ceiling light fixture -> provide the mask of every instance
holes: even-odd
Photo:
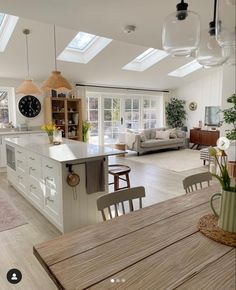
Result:
[[[28,44],[28,35],[30,34],[30,30],[28,29],[24,29],[23,32],[24,36],[25,34],[26,42],[26,52],[27,68],[27,72],[28,74],[26,80],[24,80],[16,90],[17,95],[18,94],[31,95],[41,95],[41,92],[39,88],[35,85],[30,77],[29,61]]]
[[[41,89],[45,92],[48,92],[52,90],[63,91],[71,91],[72,89],[72,87],[68,81],[62,76],[60,71],[57,70],[57,58],[56,39],[56,29],[54,24],[53,28],[54,36],[54,61],[55,69],[48,78],[43,84]]]
[[[219,66],[226,62],[229,56],[228,57],[228,52],[226,49],[222,49],[219,45],[216,39],[216,10],[217,0],[214,0],[214,6],[213,19],[214,20],[209,23],[209,29],[201,32],[201,39],[199,47],[197,50],[196,55],[197,60],[200,64],[206,68],[211,67]]]
[[[181,0],[181,2],[177,4],[177,11],[167,16],[163,23],[162,38],[162,44],[164,49],[169,53],[174,56],[189,56],[194,53],[194,52],[198,47],[200,40],[200,19],[197,13],[188,10],[188,4]]]
[[[236,22],[235,24],[236,18],[236,0],[218,0],[217,2],[216,17],[216,38],[219,44],[222,48],[222,49],[227,51],[229,57],[226,63],[231,65],[235,65],[236,63]]]

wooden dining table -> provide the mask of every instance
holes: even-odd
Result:
[[[206,237],[198,230],[197,225],[200,217],[211,212],[209,201],[211,195],[220,189],[215,185],[198,191],[155,204],[111,220],[85,227],[54,239],[34,246],[33,250],[36,257],[51,277],[59,289],[141,289],[160,290],[173,289],[198,290],[202,289],[213,290],[235,290],[236,272],[236,252],[235,248],[216,242]]]

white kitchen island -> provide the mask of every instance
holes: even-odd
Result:
[[[100,214],[97,210],[96,203],[96,199],[101,195],[108,192],[108,156],[120,154],[125,152],[107,147],[99,146],[71,140],[63,139],[63,143],[59,145],[55,145],[49,144],[47,136],[35,137],[31,136],[26,138],[9,138],[5,139],[7,150],[7,176],[9,183],[63,233],[69,232],[85,225],[96,223],[101,220]],[[68,186],[67,177],[70,170],[79,175],[80,179],[80,183],[75,187]],[[99,184],[92,184],[97,181],[96,175],[99,170],[94,168],[101,164],[104,187]],[[93,192],[93,188],[103,188],[103,191]]]

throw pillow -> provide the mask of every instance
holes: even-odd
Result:
[[[140,134],[141,142],[143,142],[147,140],[146,136],[144,131],[141,131]]]
[[[166,140],[170,138],[169,134],[170,135],[171,134],[167,131],[169,130],[165,131],[156,131],[156,139],[162,139]]]
[[[177,132],[176,128],[172,128],[174,129],[167,130],[169,131],[169,135],[170,139],[176,139],[177,137]]]

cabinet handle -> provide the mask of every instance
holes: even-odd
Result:
[[[36,169],[32,167],[28,168],[33,171],[37,170]]]
[[[33,161],[35,160],[35,158],[31,157],[28,158]]]
[[[33,185],[30,185],[30,188],[34,190],[37,188]]]
[[[18,160],[16,161],[20,164],[24,162],[22,160]]]
[[[23,177],[18,175],[18,177],[20,180],[24,178]]]
[[[46,165],[47,168],[52,169],[53,169],[53,166]]]
[[[22,152],[17,150],[18,155],[19,154],[22,154]]]
[[[48,180],[53,181],[55,179],[47,176],[45,179]]]

